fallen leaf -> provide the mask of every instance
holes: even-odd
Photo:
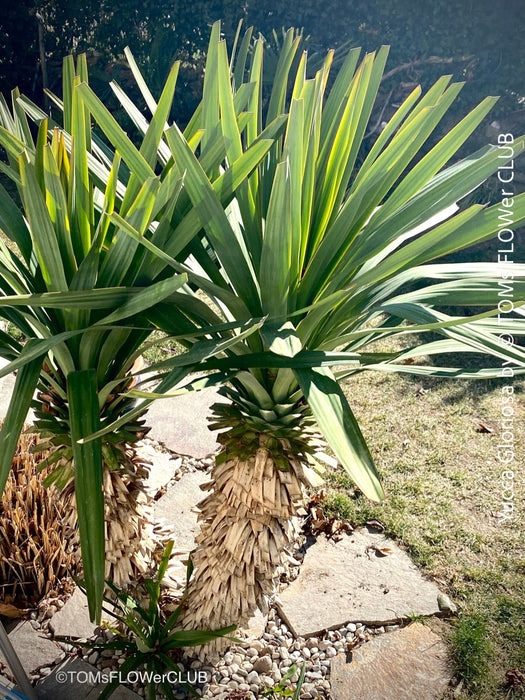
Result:
[[[367,526],[373,528],[382,532],[386,529],[386,526],[378,520],[372,519],[373,520],[368,520],[366,523]]]
[[[29,609],[21,609],[11,604],[0,603],[0,615],[12,619],[21,617],[29,611]]]
[[[374,545],[369,545],[366,549],[367,553],[370,549],[371,550],[375,551],[377,557],[378,556],[388,556],[392,554],[394,552],[388,547],[381,547],[378,545],[372,544]]]
[[[457,607],[445,593],[439,593],[437,597],[438,607],[442,613],[453,614],[457,611]]]
[[[517,687],[523,685],[525,678],[524,674],[520,670],[516,668],[517,669],[512,669],[507,671],[505,675],[508,683],[512,687]]]

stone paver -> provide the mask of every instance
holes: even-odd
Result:
[[[0,379],[0,422],[4,419],[8,408],[15,382],[15,377],[14,373],[11,373]],[[26,421],[27,423],[31,423],[34,418],[33,412],[30,408]],[[9,364],[4,358],[0,358],[0,369]]]
[[[335,629],[349,622],[359,622],[380,625],[392,623],[411,614],[432,615],[439,612],[437,598],[439,591],[435,585],[422,577],[417,568],[403,551],[392,541],[379,534],[358,530],[337,542],[331,541],[322,536],[307,550],[298,578],[280,594],[279,611],[295,635],[308,637],[319,633],[325,629]],[[391,552],[386,556],[381,556],[373,547],[381,548]]]
[[[452,674],[446,646],[440,638],[425,626],[419,623],[415,623],[406,628],[378,636],[353,651],[349,663],[345,654],[340,654],[331,661],[331,676],[332,700],[415,700],[440,700],[450,682]]]
[[[256,640],[261,638],[265,631],[268,620],[268,616],[264,614],[261,610],[257,610],[242,630],[246,635],[248,639]]]
[[[154,504],[154,520],[163,525],[168,531],[165,535],[174,540],[174,548],[173,553],[164,583],[177,589],[184,585],[186,578],[186,569],[187,555],[196,545],[195,538],[199,531],[200,527],[197,521],[198,510],[197,505],[206,495],[199,486],[209,480],[209,475],[201,471],[187,473],[177,482]]]
[[[175,474],[180,468],[182,464],[182,457],[174,458],[169,452],[165,452],[155,448],[154,444],[149,441],[143,443],[139,443],[137,450],[139,458],[143,459],[150,463],[148,477],[144,481],[144,485],[148,493],[153,496],[172,479]]]
[[[50,620],[49,625],[51,632],[56,636],[62,636],[78,638],[89,638],[93,636],[97,626],[90,621],[87,599],[79,588],[75,588],[75,590],[71,597],[67,600],[63,608],[57,611]],[[111,621],[111,616],[103,614],[101,619]]]
[[[94,700],[99,697],[104,687],[104,683],[97,683],[98,669],[79,659],[69,659],[58,667],[42,682],[36,687],[38,700],[88,700]],[[120,686],[110,697],[115,700],[130,700],[141,697],[124,686]]]
[[[208,420],[211,404],[226,400],[219,395],[215,389],[205,389],[205,390],[193,392],[173,398],[156,400],[150,407],[146,416],[146,423],[151,426],[150,437],[177,453],[201,459],[215,453],[218,446],[216,442],[216,431],[208,431]]]
[[[26,673],[28,674],[40,667],[54,664],[54,663],[65,654],[59,647],[32,627],[29,621],[24,621],[15,627],[9,634],[9,638],[15,650]],[[0,653],[0,658],[4,664],[6,662],[4,658]]]
[[[205,494],[199,486],[209,481],[209,475],[201,471],[187,473],[177,482],[154,505],[154,519],[165,523],[173,528],[175,537],[174,549],[186,549],[189,553],[195,546],[195,537],[199,530],[196,508],[197,504],[204,498]]]

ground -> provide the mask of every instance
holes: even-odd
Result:
[[[330,487],[327,498],[330,508],[358,523],[374,517],[384,523],[388,533],[402,543],[417,564],[446,590],[459,607],[458,621],[445,628],[464,681],[464,697],[503,698],[509,690],[506,675],[509,670],[525,667],[525,565],[522,528],[525,485],[520,475],[519,454],[523,455],[522,428],[525,409],[522,402],[523,382],[517,379],[475,380],[449,380],[369,372],[345,380],[345,389],[383,477],[387,495],[384,504],[372,505],[363,498],[354,497],[350,481],[339,471],[328,476]],[[502,443],[501,408],[502,387],[510,385],[514,388],[514,514],[504,522],[497,516],[502,509],[502,490],[511,484],[501,475],[510,469],[498,461],[498,445]],[[518,698],[518,688],[511,691]]]

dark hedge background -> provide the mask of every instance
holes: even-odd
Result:
[[[466,80],[466,86],[450,114],[462,112],[490,93],[503,96],[490,119],[505,116],[509,124],[523,119],[518,98],[525,93],[523,82],[525,43],[523,39],[525,0],[335,0],[269,1],[196,0],[189,2],[177,0],[3,0],[0,15],[0,91],[6,95],[15,85],[40,104],[44,103],[43,80],[53,91],[60,91],[61,57],[70,52],[89,51],[92,83],[101,96],[110,99],[109,80],[116,79],[124,85],[133,85],[122,57],[123,47],[129,45],[155,91],[162,83],[173,60],[180,58],[183,62],[173,115],[182,125],[192,112],[199,94],[203,63],[210,25],[215,19],[222,18],[224,35],[231,41],[240,17],[271,41],[273,29],[280,35],[282,27],[303,27],[311,51],[321,51],[347,43],[371,51],[383,44],[391,44],[391,52],[387,71],[396,71],[384,84],[385,95],[394,103],[414,83],[430,84],[439,74],[453,72],[456,79]],[[428,62],[432,56],[448,62]],[[44,79],[41,60],[43,54],[46,74]]]

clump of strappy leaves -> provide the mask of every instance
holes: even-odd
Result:
[[[121,650],[127,655],[119,671],[118,677],[108,684],[100,696],[101,700],[109,697],[118,687],[121,679],[133,672],[143,670],[148,672],[146,686],[146,697],[153,700],[159,696],[156,690],[160,687],[168,700],[174,698],[173,690],[168,680],[169,671],[181,675],[181,669],[172,657],[173,652],[182,648],[202,645],[220,637],[225,636],[235,630],[235,625],[216,630],[201,630],[181,629],[176,625],[186,603],[187,587],[175,610],[167,618],[160,603],[162,581],[166,573],[174,542],[170,541],[167,545],[162,556],[156,577],[152,579],[143,579],[141,592],[139,585],[134,596],[119,589],[109,581],[105,581],[115,597],[104,596],[104,600],[112,607],[103,610],[120,623],[119,627],[106,626],[116,637],[106,642],[88,642],[81,645],[100,650]],[[197,695],[196,690],[183,679],[182,683],[192,695]],[[190,580],[193,568],[190,557],[187,569],[187,584]],[[145,607],[138,602],[142,597],[148,601]],[[155,680],[155,675],[162,679],[158,684]],[[228,637],[233,641],[239,641],[234,638]]]

